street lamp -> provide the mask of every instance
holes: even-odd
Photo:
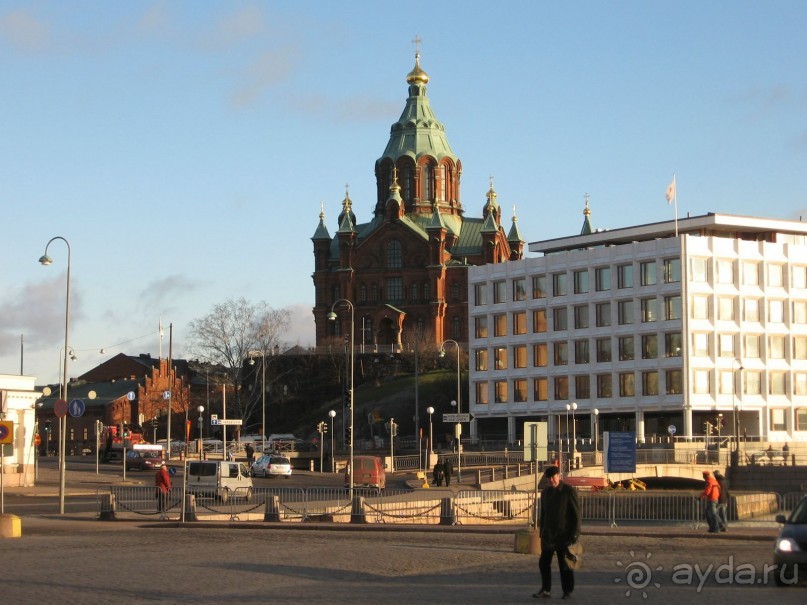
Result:
[[[334,419],[336,415],[335,410],[329,410],[328,414],[331,420],[331,463],[332,473],[336,472],[335,466],[334,445]]]
[[[595,465],[596,463],[596,456],[598,449],[598,419],[599,411],[596,407],[593,411],[594,417],[594,440],[595,449],[594,447],[595,455]]]
[[[196,408],[199,414],[198,419],[198,451],[200,460],[202,459],[203,447],[203,417],[202,415],[205,409],[201,404]]]
[[[734,368],[735,364],[737,365],[737,369],[739,372],[740,380],[740,384],[742,384],[742,373],[743,367],[739,360],[734,359],[732,363],[733,401],[733,408],[734,426],[735,440],[734,457],[733,461],[735,466],[740,464],[739,463],[740,420],[737,405],[737,377]]]
[[[454,340],[448,339],[441,342],[439,357],[445,357],[445,345],[452,342],[456,348],[457,354],[457,398],[456,402],[457,410],[457,415],[461,415],[461,384],[460,373],[461,369],[460,364],[460,345]],[[457,422],[455,426],[456,437],[458,442],[458,461],[457,472],[458,482],[461,482],[462,439],[462,422]]]
[[[578,407],[577,402],[572,402],[571,406],[572,416],[572,453],[573,461],[576,454],[576,431],[575,412]]]
[[[54,240],[62,240],[67,246],[68,254],[66,280],[65,317],[65,325],[63,371],[63,385],[60,398],[66,400],[67,396],[68,358],[70,348],[68,343],[69,339],[69,314],[71,251],[69,242],[63,236],[57,236],[50,239],[46,245],[45,251],[39,262],[45,266],[52,264],[52,260],[47,254],[49,246]],[[65,495],[65,476],[66,472],[65,463],[66,435],[66,415],[59,419],[60,426],[59,445],[59,513],[64,515]]]
[[[431,461],[431,454],[433,454],[433,443],[432,420],[432,416],[435,410],[431,405],[426,410],[429,415],[429,450],[430,458],[426,465],[427,469]]]
[[[347,305],[350,310],[350,358],[349,371],[350,375],[349,388],[349,428],[350,432],[349,439],[349,493],[352,501],[354,488],[354,373],[355,341],[354,337],[355,327],[355,321],[354,306],[348,299],[338,299],[332,305],[331,310],[327,315],[328,321],[336,321],[338,317],[334,311],[335,307],[341,303]]]
[[[569,451],[569,414],[571,409],[571,405],[567,403],[565,407],[566,407],[566,428],[565,432],[566,446],[566,452],[568,455]]]

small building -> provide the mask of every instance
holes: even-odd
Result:
[[[36,431],[35,410],[40,393],[35,391],[35,377],[0,374],[0,420],[4,429],[10,428],[9,435],[2,435],[12,443],[3,445],[0,455],[0,470],[3,474],[3,484],[9,486],[34,486],[36,455]]]

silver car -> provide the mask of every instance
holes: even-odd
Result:
[[[251,470],[253,476],[261,476],[265,477],[274,476],[281,476],[286,478],[290,478],[292,474],[292,469],[290,459],[284,456],[274,454],[272,455],[261,455],[252,465]]]
[[[777,515],[776,520],[782,527],[776,540],[774,554],[774,563],[776,567],[775,576],[775,581],[778,586],[792,585],[797,583],[800,574],[807,572],[807,495],[798,502],[788,518],[783,515]]]

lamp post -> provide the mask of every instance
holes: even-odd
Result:
[[[457,409],[457,415],[461,414],[461,387],[460,346],[455,340],[447,339],[440,344],[440,357],[445,357],[445,345],[448,343],[453,343],[457,352],[457,397],[456,403]],[[457,471],[458,482],[461,482],[462,441],[462,423],[458,422],[455,427],[455,431],[458,444],[458,460]]]
[[[572,454],[573,462],[574,464],[574,460],[576,453],[576,431],[575,412],[578,406],[576,402],[572,402],[571,406],[572,418]]]
[[[594,439],[595,463],[596,465],[596,460],[598,449],[598,419],[599,411],[596,407],[593,411],[594,417]]]
[[[197,406],[198,415],[198,452],[200,460],[203,458],[203,417],[202,415],[205,409],[202,405]]]
[[[431,405],[426,410],[429,416],[429,449],[428,447],[429,456],[433,455],[433,431],[432,416],[435,410]],[[429,457],[429,461],[427,463],[427,469],[429,465],[431,458]]]
[[[265,350],[260,350],[261,360],[261,387],[262,391],[261,395],[262,409],[261,436],[261,452],[265,454],[266,446],[265,440],[266,436],[266,429],[265,425],[266,417],[266,398],[265,377],[266,375],[265,370],[266,366],[265,357]],[[250,364],[254,364],[254,359],[250,359]]]
[[[328,414],[331,420],[331,465],[332,473],[336,472],[335,466],[334,443],[334,419],[336,415],[335,410],[329,410]]]
[[[565,407],[566,407],[566,428],[565,432],[566,446],[566,451],[567,455],[570,451],[569,446],[569,414],[571,409],[571,405],[567,403]]]
[[[740,426],[740,422],[737,404],[737,377],[734,369],[735,363],[737,366],[737,371],[739,371],[740,380],[740,384],[742,384],[741,380],[743,367],[739,360],[734,359],[732,363],[733,401],[733,411],[734,423],[735,443],[734,454],[732,462],[733,462],[735,466],[739,465],[739,458]]]
[[[347,305],[350,311],[350,355],[349,372],[350,376],[349,385],[349,428],[350,432],[349,439],[349,493],[352,502],[354,487],[354,374],[355,340],[354,336],[355,330],[355,319],[354,306],[348,299],[338,299],[332,305],[331,310],[326,317],[330,321],[335,321],[338,317],[334,310],[338,304],[343,304]]]
[[[67,399],[68,355],[70,350],[69,343],[69,315],[71,252],[70,243],[63,236],[57,236],[50,239],[46,245],[45,251],[39,262],[45,266],[52,264],[52,260],[47,254],[50,244],[55,240],[62,240],[67,246],[68,254],[66,280],[65,317],[65,325],[63,371],[63,386],[61,390],[61,399]],[[64,515],[65,495],[65,469],[66,423],[66,415],[59,419],[60,426],[59,445],[59,513]]]

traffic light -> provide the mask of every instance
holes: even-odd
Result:
[[[328,427],[327,422],[323,421],[321,423],[320,421],[321,428],[320,432],[325,435],[328,431]]]
[[[345,430],[345,438],[346,442],[350,442],[351,438],[351,429],[350,427],[346,427]]]
[[[46,433],[50,434],[52,430],[52,422],[49,420],[45,422],[44,430],[45,428]]]
[[[350,389],[346,390],[343,395],[343,401],[345,406],[349,408],[351,403]]]

